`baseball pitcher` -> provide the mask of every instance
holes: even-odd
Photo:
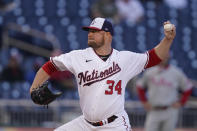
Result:
[[[54,131],[131,131],[131,127],[129,121],[128,116],[124,109],[124,103],[125,87],[127,83],[131,78],[135,76],[141,72],[145,69],[156,65],[167,56],[170,47],[176,34],[176,30],[174,24],[172,29],[164,32],[165,36],[161,42],[154,48],[150,50],[145,53],[136,53],[129,51],[119,51],[111,47],[112,40],[114,33],[112,24],[104,18],[95,18],[90,25],[82,28],[83,30],[88,31],[88,48],[80,50],[75,50],[55,57],[51,57],[49,61],[43,65],[37,73],[35,77],[34,81],[31,87],[30,92],[35,103],[40,104],[49,104],[52,100],[46,101],[44,91],[37,91],[43,88],[47,88],[47,86],[41,86],[51,75],[53,73],[59,70],[63,71],[67,70],[73,73],[76,78],[78,86],[78,90],[80,99],[80,105],[83,115],[59,127]],[[42,102],[37,98],[42,97]],[[57,97],[56,96],[52,96],[53,100]],[[163,24],[170,24],[170,22],[166,22]]]

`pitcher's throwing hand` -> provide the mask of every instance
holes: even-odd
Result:
[[[173,40],[175,38],[176,34],[176,28],[174,24],[170,24],[172,23],[170,21],[166,21],[165,23],[164,21],[164,31],[165,37],[169,40]]]

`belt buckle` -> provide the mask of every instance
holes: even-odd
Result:
[[[85,119],[87,122],[94,126],[102,126],[109,123],[113,122],[117,117],[118,119],[118,117],[114,115],[110,117],[105,120],[104,120],[97,122],[91,122]]]

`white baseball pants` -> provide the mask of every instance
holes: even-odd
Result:
[[[145,131],[175,131],[176,124],[178,119],[178,109],[176,109],[171,107],[165,110],[153,110],[148,113],[147,116],[145,124]]]
[[[106,124],[102,126],[94,126],[88,123],[85,119],[83,115],[65,124],[54,130],[55,131],[132,131],[131,128],[129,121],[128,116],[126,112],[122,112],[124,113],[116,114],[115,115],[119,117],[112,122],[107,124]]]

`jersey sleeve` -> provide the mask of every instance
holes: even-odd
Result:
[[[151,51],[150,49],[147,54],[148,54],[148,60],[145,66],[145,69],[148,68],[152,67],[156,65],[157,65],[162,61],[156,53],[154,47]]]
[[[193,85],[192,84],[188,79],[185,74],[181,71],[178,73],[177,73],[179,80],[178,79],[179,83],[179,86],[182,91],[186,91],[191,89]]]
[[[138,53],[130,52],[130,54],[129,52],[127,56],[124,57],[127,57],[127,65],[126,63],[127,68],[126,70],[127,74],[128,74],[133,77],[134,76],[138,75],[140,73],[144,70],[146,65],[148,62],[148,53]]]
[[[58,70],[63,71],[67,70],[73,73],[73,69],[72,66],[73,68],[72,64],[73,62],[72,61],[72,57],[73,57],[71,52],[67,53],[66,53],[59,56],[51,57],[50,56],[50,60],[53,64]]]

